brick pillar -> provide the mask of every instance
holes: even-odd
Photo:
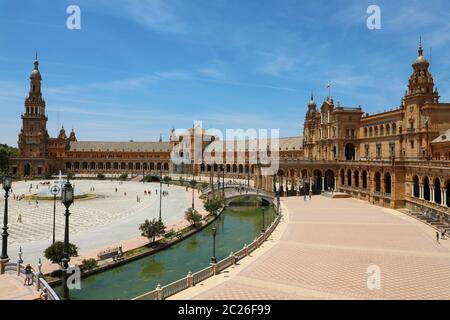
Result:
[[[430,200],[432,203],[436,203],[435,200],[435,187],[433,186],[428,187],[430,188]]]
[[[447,207],[448,203],[447,205],[447,188],[443,187],[445,188],[441,188],[442,194],[442,202],[441,200],[442,206]]]
[[[189,272],[187,276],[187,287],[193,287],[193,276],[192,272]]]
[[[163,300],[162,289],[161,285],[159,283],[156,288],[156,294],[157,300]]]

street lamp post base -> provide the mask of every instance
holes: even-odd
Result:
[[[11,260],[8,258],[2,258],[4,259],[0,259],[0,273],[1,275],[5,274],[5,272],[6,264]]]

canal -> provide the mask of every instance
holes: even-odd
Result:
[[[155,289],[158,283],[163,286],[186,276],[189,271],[195,272],[205,268],[209,265],[212,255],[212,226],[217,227],[216,246],[216,255],[219,261],[233,252],[240,250],[245,244],[250,244],[262,231],[262,208],[251,206],[246,203],[243,205],[226,208],[222,215],[213,223],[203,230],[187,239],[167,249],[119,267],[102,272],[82,279],[81,290],[70,290],[71,299],[78,300],[116,300],[131,299]],[[271,207],[265,207],[265,227],[268,228],[275,218],[275,210]],[[60,295],[61,287],[56,287],[55,291]]]

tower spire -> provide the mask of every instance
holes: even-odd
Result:
[[[419,45],[419,51],[418,49],[419,56],[423,56],[422,40],[422,36],[420,36]]]

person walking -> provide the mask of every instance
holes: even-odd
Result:
[[[25,279],[24,284],[25,286],[29,286],[32,285],[33,280],[32,275],[32,269],[30,265],[31,264],[27,264],[24,271],[25,271]]]
[[[439,243],[441,242],[439,242],[439,238],[440,236],[438,230],[436,233],[436,242]]]
[[[48,300],[48,292],[46,288],[44,288],[42,293],[40,295],[40,299],[43,300]]]

